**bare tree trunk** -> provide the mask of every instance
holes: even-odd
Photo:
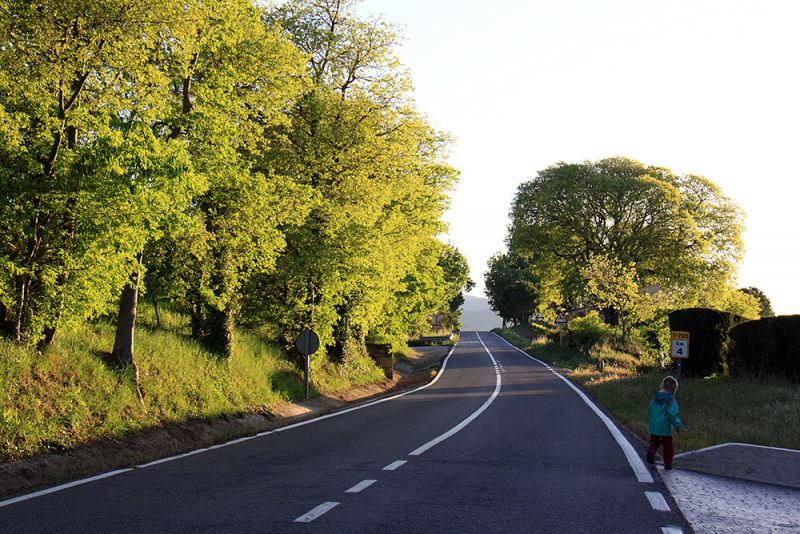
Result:
[[[137,256],[137,260],[138,266],[136,270],[131,276],[128,284],[124,287],[121,295],[118,322],[116,330],[114,346],[112,354],[122,365],[135,365],[134,352],[134,342],[133,338],[138,301],[138,292],[141,275],[141,263],[143,255],[141,251]]]

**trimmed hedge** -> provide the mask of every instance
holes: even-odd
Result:
[[[743,317],[727,312],[703,308],[692,308],[673,311],[669,315],[669,323],[671,331],[689,332],[689,357],[683,360],[682,369],[686,376],[699,377],[705,377],[715,373],[722,374],[729,374],[729,365],[725,357],[728,353],[729,333],[734,327],[746,321]]]
[[[729,348],[727,358],[731,374],[763,377],[774,376],[784,377],[794,382],[800,382],[800,315],[791,315],[765,318],[740,324],[730,331],[731,342]]]

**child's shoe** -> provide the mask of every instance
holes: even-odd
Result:
[[[665,470],[671,470],[673,469],[671,464],[665,464]]]
[[[654,465],[655,462],[654,457],[654,453],[652,450],[648,450],[647,453],[646,460],[648,464],[653,465]]]

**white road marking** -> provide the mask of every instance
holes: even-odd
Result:
[[[294,520],[294,522],[299,522],[306,523],[311,522],[329,511],[339,504],[339,502],[325,502],[303,515]]]
[[[646,495],[653,509],[659,511],[663,511],[667,512],[671,511],[670,508],[661,492],[645,492]]]
[[[662,534],[683,534],[683,530],[681,528],[675,527],[663,527],[662,530]]]
[[[409,456],[417,456],[422,454],[431,448],[452,436],[464,428],[473,421],[494,402],[500,391],[501,387],[501,375],[494,357],[485,345],[478,334],[478,339],[487,353],[490,357],[495,367],[496,379],[496,386],[494,392],[480,408],[459,424],[448,431],[411,452]]]
[[[20,502],[36,498],[76,486],[112,476],[136,469],[140,469],[157,465],[216,449],[263,437],[270,434],[288,430],[309,424],[316,423],[332,417],[338,416],[402,397],[429,387],[436,383],[442,375],[449,359],[456,347],[454,344],[443,362],[439,372],[432,381],[418,388],[406,391],[393,396],[384,398],[371,402],[315,418],[310,419],[275,429],[205,448],[198,449],[187,453],[161,459],[148,463],[114,471],[61,485],[11,499],[0,501],[0,508]]]
[[[639,482],[646,483],[653,483],[654,480],[644,463],[628,440],[623,436],[621,432],[613,422],[576,386],[570,381],[557,372],[544,362],[535,358],[512,344],[497,334],[494,334],[500,339],[529,358],[543,365],[575,391],[596,414],[604,423],[623,451]]]
[[[31,499],[39,497],[65,489],[106,478],[119,474],[133,470],[133,468],[125,468],[84,479],[75,481],[26,495],[10,499],[0,502],[0,507],[6,506],[25,501]]]
[[[405,460],[398,460],[388,465],[381,470],[388,471],[393,471],[397,469],[403,465],[407,463],[407,461]]]
[[[362,491],[376,482],[378,480],[371,479],[367,479],[345,491],[345,493],[358,493]]]

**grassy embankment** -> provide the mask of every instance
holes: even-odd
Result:
[[[107,363],[114,338],[114,327],[106,321],[98,321],[77,332],[62,332],[53,346],[43,353],[0,340],[0,460],[8,460],[65,449],[97,438],[116,438],[145,428],[195,419],[212,420],[248,413],[268,413],[276,404],[304,398],[303,373],[290,363],[284,350],[252,334],[237,332],[235,352],[229,360],[219,360],[191,339],[188,316],[160,307],[160,327],[151,304],[142,303],[135,338],[135,353],[139,372],[138,383],[133,368],[121,369]],[[339,392],[362,384],[383,381],[383,373],[367,358],[348,361],[336,367],[323,358],[311,358],[311,394]]]
[[[686,452],[724,443],[744,443],[800,450],[800,385],[777,379],[762,381],[719,376],[705,378],[684,378],[676,396],[683,425],[682,432],[675,437],[676,453]],[[511,329],[499,332],[509,341],[538,359],[555,366],[570,370],[569,377],[608,410],[619,421],[644,441],[650,439],[647,428],[648,406],[654,392],[658,390],[663,377],[669,374],[676,376],[674,369],[655,373],[640,373],[630,369],[631,357],[607,350],[602,354],[594,353],[594,358],[585,352],[540,339],[530,340]],[[602,372],[596,363],[601,356],[606,362]]]

